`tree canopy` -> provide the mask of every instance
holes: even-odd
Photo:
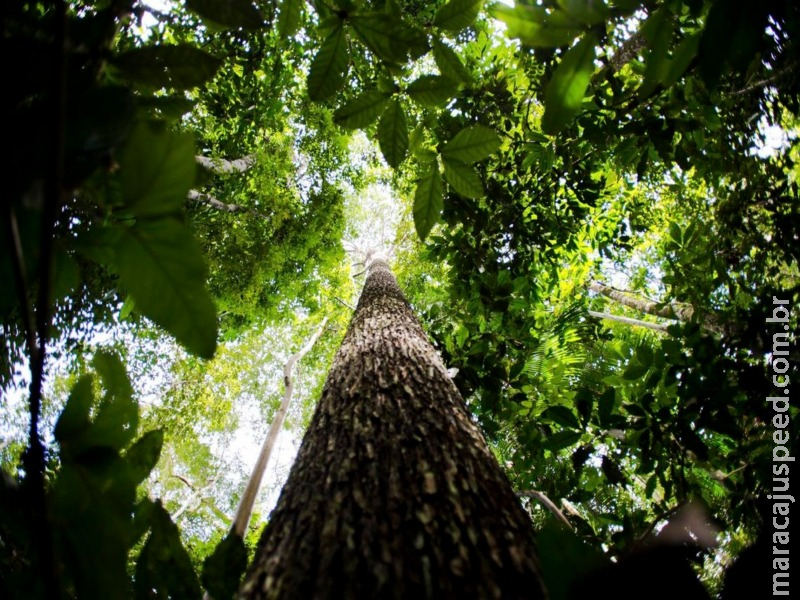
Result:
[[[0,236],[0,383],[3,391],[0,589],[5,597],[199,597],[202,588],[232,596],[240,577],[219,565],[240,563],[243,550],[224,537],[242,489],[241,426],[261,437],[279,404],[283,363],[328,316],[327,331],[302,363],[304,394],[289,416],[289,430],[299,439],[362,283],[357,251],[383,244],[399,281],[536,526],[543,574],[552,598],[567,598],[569,580],[602,564],[635,582],[670,579],[678,592],[731,598],[748,561],[733,562],[746,546],[770,547],[773,433],[785,428],[787,448],[796,449],[796,425],[775,426],[770,402],[798,376],[797,330],[800,244],[798,146],[800,5],[776,0],[529,0],[503,3],[478,0],[189,0],[182,2],[9,0],[0,13],[6,83],[2,101],[6,180]],[[787,308],[786,322],[773,320],[776,302]],[[797,418],[796,406],[787,402],[788,424]]]

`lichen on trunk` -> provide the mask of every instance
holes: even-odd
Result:
[[[329,373],[323,393],[288,480],[260,542],[256,557],[240,592],[241,598],[308,599],[383,598],[536,599],[545,597],[538,572],[531,523],[436,353],[409,307],[386,263],[378,259],[371,266],[358,307]]]

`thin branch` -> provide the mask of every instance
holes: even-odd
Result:
[[[535,490],[528,490],[526,491],[517,492],[517,497],[524,497],[536,499],[538,501],[543,505],[560,521],[567,526],[571,530],[575,529],[560,509],[542,492]]]
[[[281,404],[273,419],[266,438],[263,443],[255,465],[235,514],[230,531],[243,538],[251,517],[254,504],[270,457],[290,404],[293,392],[293,385],[292,370],[297,362],[308,353],[322,334],[328,321],[327,315],[304,347],[288,358],[283,370],[285,390]]]
[[[337,301],[344,306],[354,312],[355,308],[348,303],[338,297],[334,296],[333,299]]]
[[[17,220],[12,206],[9,203],[6,221],[10,244],[14,281],[20,303],[26,342],[31,364],[35,361],[38,350],[36,339],[36,325],[29,301],[29,288],[26,275],[26,269]]]
[[[240,173],[249,170],[255,164],[256,160],[255,155],[251,154],[238,159],[230,160],[219,158],[210,158],[202,156],[195,156],[196,162],[205,168],[215,173],[220,174]]]
[[[244,213],[255,217],[267,219],[270,215],[259,212],[237,204],[227,204],[210,195],[194,190],[190,190],[187,195],[188,199],[198,203],[207,205],[219,210],[233,214]]]

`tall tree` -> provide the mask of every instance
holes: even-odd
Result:
[[[263,535],[255,561],[241,591],[245,598],[461,598],[543,598],[530,521],[407,302],[384,259],[373,259],[356,312],[331,368],[319,404],[285,488]]]

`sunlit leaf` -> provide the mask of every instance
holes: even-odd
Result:
[[[407,117],[400,101],[395,99],[391,101],[381,117],[378,128],[378,139],[382,153],[388,164],[393,167],[397,167],[404,160],[408,150],[409,143]]]
[[[450,158],[443,158],[444,176],[448,183],[460,194],[468,198],[477,198],[484,195],[484,190],[479,176],[473,167],[463,162]]]
[[[596,37],[592,32],[584,36],[581,41],[568,51],[561,60],[547,87],[545,94],[545,112],[542,118],[542,129],[547,133],[553,135],[562,130],[575,116],[580,110],[584,96],[589,85],[594,68]]]
[[[324,101],[331,97],[344,86],[349,66],[349,61],[347,43],[347,37],[343,27],[340,24],[329,33],[317,52],[310,66],[307,84],[309,96],[313,101]]]
[[[490,7],[490,15],[506,24],[508,37],[519,39],[524,45],[532,47],[555,47],[567,45],[571,42],[582,32],[578,24],[569,20],[557,20],[550,18],[541,7],[533,7],[517,3],[513,7],[497,2]]]
[[[474,125],[460,131],[445,145],[441,152],[442,156],[467,163],[478,162],[492,155],[501,146],[501,139],[493,130],[481,125]]]
[[[454,50],[439,40],[435,40],[433,46],[433,53],[436,64],[441,74],[452,79],[468,84],[471,82],[471,76],[459,57]]]
[[[439,219],[443,208],[442,181],[438,167],[435,163],[429,166],[427,170],[418,181],[414,199],[413,212],[414,220],[417,233],[421,240],[425,239]]]
[[[334,116],[334,121],[341,126],[350,129],[356,129],[363,128],[367,126],[380,116],[390,98],[390,94],[378,91],[368,91],[350,101],[335,111]]]

